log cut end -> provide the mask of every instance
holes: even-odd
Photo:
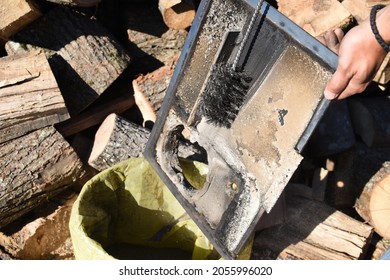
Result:
[[[378,234],[384,238],[390,240],[390,218],[389,220],[390,214],[390,176],[387,176],[382,180],[372,189],[371,193],[371,197],[370,201],[369,210],[371,214],[371,218],[372,224]]]
[[[169,28],[176,29],[185,29],[190,27],[195,17],[196,11],[194,4],[190,1],[179,1],[181,2],[172,6],[168,3],[171,1],[159,1],[159,8],[162,15],[165,23]]]

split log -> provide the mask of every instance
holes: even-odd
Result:
[[[390,125],[389,121],[390,115],[390,99],[386,96],[378,96],[376,97],[371,97],[367,98],[361,97],[353,98],[348,100],[352,124],[355,132],[368,147],[390,147]]]
[[[0,4],[0,37],[6,39],[13,35],[41,16],[41,13],[37,7],[33,0],[2,0]]]
[[[77,197],[75,193],[62,194],[40,208],[42,208],[35,212],[27,222],[19,220],[5,228],[0,233],[0,245],[6,253],[14,259],[24,260],[65,259],[74,259],[73,249],[70,238],[69,224],[71,209],[73,204]]]
[[[59,4],[63,4],[67,5],[83,7],[90,7],[98,5],[101,1],[102,0],[45,0],[47,1]]]
[[[355,208],[361,217],[372,226],[379,235],[386,239],[390,240],[390,165],[390,161],[383,164],[380,170],[368,181],[356,203]]]
[[[50,11],[34,23],[12,37],[12,41],[7,43],[6,48],[7,52],[22,52],[31,49],[42,48],[45,52],[64,98],[71,116],[78,114],[100,96],[119,76],[127,67],[130,61],[130,57],[110,32],[96,21],[82,14],[64,6],[60,6]]]
[[[76,116],[55,125],[56,129],[66,138],[91,127],[101,124],[108,115],[112,113],[120,114],[133,107],[135,103],[133,96],[125,94],[121,96],[103,104],[92,108],[83,112]]]
[[[159,0],[159,9],[162,15],[163,19],[165,23],[169,28],[176,29],[185,29],[191,26],[196,14],[195,6],[192,0]]]
[[[51,125],[44,128],[34,131],[22,137],[12,140],[0,145],[0,228],[19,218],[26,213],[45,202],[70,186],[85,175],[82,162],[79,159],[74,151],[59,133]]]
[[[360,222],[341,212],[337,211],[326,204],[306,197],[292,186],[288,186],[286,189],[287,214],[286,223],[275,227],[263,230],[256,235],[252,251],[254,259],[277,259],[324,260],[363,259],[373,234],[373,230],[370,226]]]
[[[14,55],[0,58],[0,71],[2,74],[0,78],[0,143],[13,139],[26,134],[31,131],[66,120],[69,116],[65,103],[45,55],[40,51],[33,51],[24,54]]]
[[[150,130],[139,125],[133,123],[115,114],[111,114],[106,118],[97,131],[95,135],[95,139],[88,162],[91,166],[100,171],[109,168],[115,164],[133,157],[139,157],[143,156],[143,152],[150,135]],[[204,151],[197,147],[183,142],[179,144],[178,157],[202,161],[206,158]]]
[[[349,11],[337,0],[320,1],[314,0],[277,0],[278,6],[278,10],[309,33],[314,37],[320,36],[330,29],[347,25],[351,23],[352,17]]]

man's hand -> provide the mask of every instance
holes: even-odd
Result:
[[[387,53],[379,44],[376,40],[370,26],[369,19],[359,25],[353,28],[344,36],[338,49],[339,61],[337,69],[333,76],[328,83],[325,89],[324,94],[327,99],[342,99],[357,93],[364,91],[375,75]],[[386,34],[390,17],[389,7],[384,8],[381,20],[377,19],[377,25],[381,34]]]

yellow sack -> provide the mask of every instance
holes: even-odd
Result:
[[[218,259],[221,258],[209,241],[191,219],[159,177],[144,158],[132,158],[100,173],[85,184],[78,198],[73,206],[69,225],[76,259],[90,260],[97,259]],[[186,177],[193,184],[203,185],[207,171],[207,166],[197,165],[186,160],[182,165]]]

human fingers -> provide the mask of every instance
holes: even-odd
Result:
[[[338,67],[336,71],[328,82],[325,88],[324,93],[325,98],[331,100],[336,99],[340,94],[344,92],[344,91],[347,87],[352,77],[348,77],[348,76],[345,71]]]

